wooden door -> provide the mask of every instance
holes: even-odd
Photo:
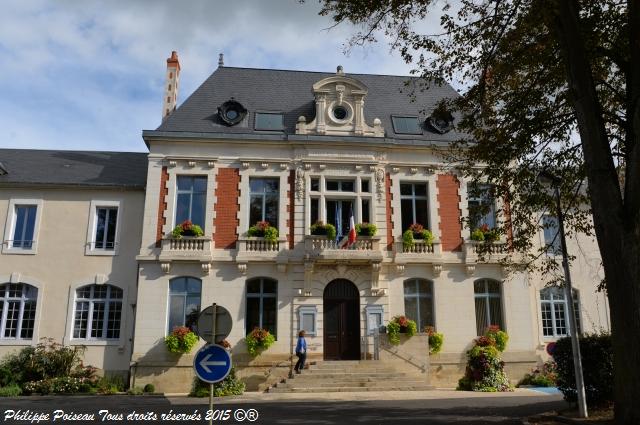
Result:
[[[339,279],[331,282],[326,288],[324,294],[324,359],[329,360],[358,360],[360,356],[360,325],[359,302],[359,293],[354,284],[347,280]]]

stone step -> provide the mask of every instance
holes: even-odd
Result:
[[[297,375],[292,379],[288,379],[288,381],[293,381],[301,383],[305,382],[372,382],[395,381],[416,381],[423,380],[419,378],[421,377],[405,375],[397,375],[383,379],[368,375],[357,376],[345,375],[335,375],[323,377],[320,377],[316,375],[303,374],[301,375]]]
[[[372,377],[380,379],[392,379],[395,377],[403,377],[408,375],[401,373],[390,372],[384,373],[379,372],[373,373],[368,373],[364,372],[360,373],[354,372],[350,373],[346,372],[331,373],[327,373],[320,371],[304,371],[300,376],[306,375],[310,377],[312,376],[318,379],[328,379],[337,378],[345,376],[364,377]]]
[[[357,386],[343,387],[274,387],[269,389],[269,392],[278,393],[290,393],[294,392],[299,393],[312,393],[335,392],[360,392],[383,391],[426,391],[435,389],[435,387],[431,385],[421,384],[422,385],[405,386],[407,385],[390,386],[382,388],[383,387],[361,387]]]
[[[288,381],[283,384],[277,384],[277,388],[297,388],[320,387],[375,387],[383,389],[390,387],[412,387],[416,386],[427,385],[424,381],[418,380],[404,381],[406,380],[375,382],[377,381],[358,381],[316,382],[299,382],[296,380]]]

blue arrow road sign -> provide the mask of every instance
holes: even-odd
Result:
[[[230,372],[232,365],[230,354],[222,346],[213,344],[202,347],[197,353],[194,359],[194,369],[197,376],[203,381],[209,383],[215,383],[223,380]]]

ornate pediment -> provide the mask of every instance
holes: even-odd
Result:
[[[368,89],[364,84],[353,78],[345,76],[341,66],[339,66],[336,75],[318,81],[312,87],[315,99],[316,112],[315,119],[308,123],[305,116],[299,117],[296,127],[296,134],[306,134],[329,135],[384,137],[384,130],[378,117],[373,120],[373,126],[369,126],[365,121],[364,112],[364,102]]]

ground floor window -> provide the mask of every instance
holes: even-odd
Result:
[[[483,335],[488,327],[494,325],[499,327],[504,330],[504,326],[500,282],[489,279],[479,279],[474,282],[474,291],[476,319],[477,335]]]
[[[34,331],[38,288],[24,283],[5,283],[0,286],[0,338],[5,339],[32,339]]]
[[[247,281],[246,308],[246,334],[248,334],[256,327],[262,328],[267,330],[277,338],[277,281],[266,278],[255,278]]]
[[[120,335],[123,293],[122,289],[112,285],[97,285],[94,284],[81,287],[76,290],[73,338],[80,339],[118,339]]]
[[[201,306],[201,280],[193,277],[179,277],[171,280],[169,284],[169,311],[168,324],[167,329],[170,334],[174,327],[185,326],[191,328],[196,324],[197,319]]]
[[[434,326],[433,301],[433,282],[423,279],[409,279],[404,281],[404,295],[405,315],[410,319],[415,321],[420,332],[427,326]]]
[[[540,291],[541,313],[543,333],[544,337],[558,337],[570,335],[569,328],[569,311],[564,288],[553,287],[545,288]],[[581,329],[579,307],[579,303],[577,291],[573,290],[574,307],[578,334],[581,334]]]

